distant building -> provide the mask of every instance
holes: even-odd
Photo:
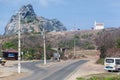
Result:
[[[18,60],[18,51],[17,51],[13,49],[11,49],[3,51],[3,58],[5,58],[7,60]]]
[[[97,23],[95,20],[94,27],[93,29],[96,30],[104,29],[104,23]]]

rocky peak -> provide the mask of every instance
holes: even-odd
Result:
[[[22,6],[18,12],[20,13],[20,19],[21,27],[21,31],[22,33],[29,32],[29,33],[32,32],[40,32],[43,27],[48,31],[62,31],[66,30],[66,29],[62,23],[56,19],[47,19],[41,16],[39,17],[35,14],[34,10],[31,4],[26,5]],[[18,19],[19,21],[18,17],[19,15],[18,13],[14,15],[13,15],[10,20],[5,29],[5,33],[3,34],[7,35],[16,34],[18,31]],[[43,22],[44,20],[44,24]]]
[[[24,19],[28,17],[36,18],[36,15],[31,4],[28,4],[28,5],[21,7],[21,9],[19,11],[21,15],[21,18]]]
[[[36,19],[36,15],[33,8],[31,4],[26,5],[22,6],[18,12],[20,13],[21,21],[26,19],[29,18]],[[18,15],[20,14],[16,13],[18,14],[13,15],[10,20],[10,22],[17,21],[18,19]]]

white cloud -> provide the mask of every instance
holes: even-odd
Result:
[[[39,0],[41,6],[43,7],[47,7],[51,5],[64,5],[65,3],[65,1],[61,0]]]
[[[47,7],[53,5],[65,5],[66,4],[65,0],[0,0],[0,3],[5,4],[9,4],[16,5],[29,2],[32,3],[37,3],[38,4],[39,2],[40,6],[45,7]]]
[[[13,5],[17,5],[21,3],[23,1],[19,0],[0,0],[0,3],[5,4],[11,5],[9,4]]]
[[[9,1],[11,0],[0,0],[0,2],[5,3],[9,3],[18,2],[20,0],[15,0]]]
[[[48,5],[48,1],[46,0],[40,0],[40,5],[44,7],[47,7]]]

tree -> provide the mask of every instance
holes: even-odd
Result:
[[[16,44],[13,42],[5,42],[2,46],[3,49],[12,49],[10,48],[16,49],[17,48],[17,44]]]
[[[119,48],[120,48],[120,38],[116,40],[116,47]]]
[[[116,53],[115,49],[116,51],[115,47],[117,46],[117,48],[120,48],[120,38],[119,37],[120,33],[120,29],[112,29],[110,30],[106,30],[100,33],[96,39],[96,44],[98,47],[98,51],[99,49],[101,53],[100,57],[103,58],[107,57],[108,55],[108,54],[109,54],[109,56],[111,55],[115,55],[113,54]],[[112,53],[110,53],[110,54],[109,53],[111,51],[112,48]]]

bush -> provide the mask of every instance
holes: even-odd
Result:
[[[106,53],[107,49],[106,46],[102,46],[98,49],[100,49],[100,54],[101,52],[100,57],[101,58],[105,58],[106,57]]]
[[[92,77],[87,80],[99,80],[101,79],[95,76]]]
[[[101,59],[98,59],[96,63],[98,64],[102,64],[103,66],[104,62],[104,58],[99,58]]]
[[[27,23],[30,23],[34,21],[35,20],[31,17],[27,17]]]
[[[13,42],[5,42],[2,46],[3,49],[12,49],[10,48],[15,49],[17,48],[17,44]]]
[[[93,76],[87,79],[85,78],[77,78],[77,80],[120,80],[120,76],[111,76],[103,77]]]
[[[83,78],[77,78],[77,80],[86,80]]]
[[[89,34],[85,34],[80,37],[84,39],[85,39],[89,37]]]
[[[95,46],[91,45],[90,46],[89,44],[88,49],[95,49]]]
[[[106,57],[120,57],[120,48],[112,48],[108,49],[106,53]]]
[[[116,40],[116,47],[119,48],[120,48],[120,38]]]

